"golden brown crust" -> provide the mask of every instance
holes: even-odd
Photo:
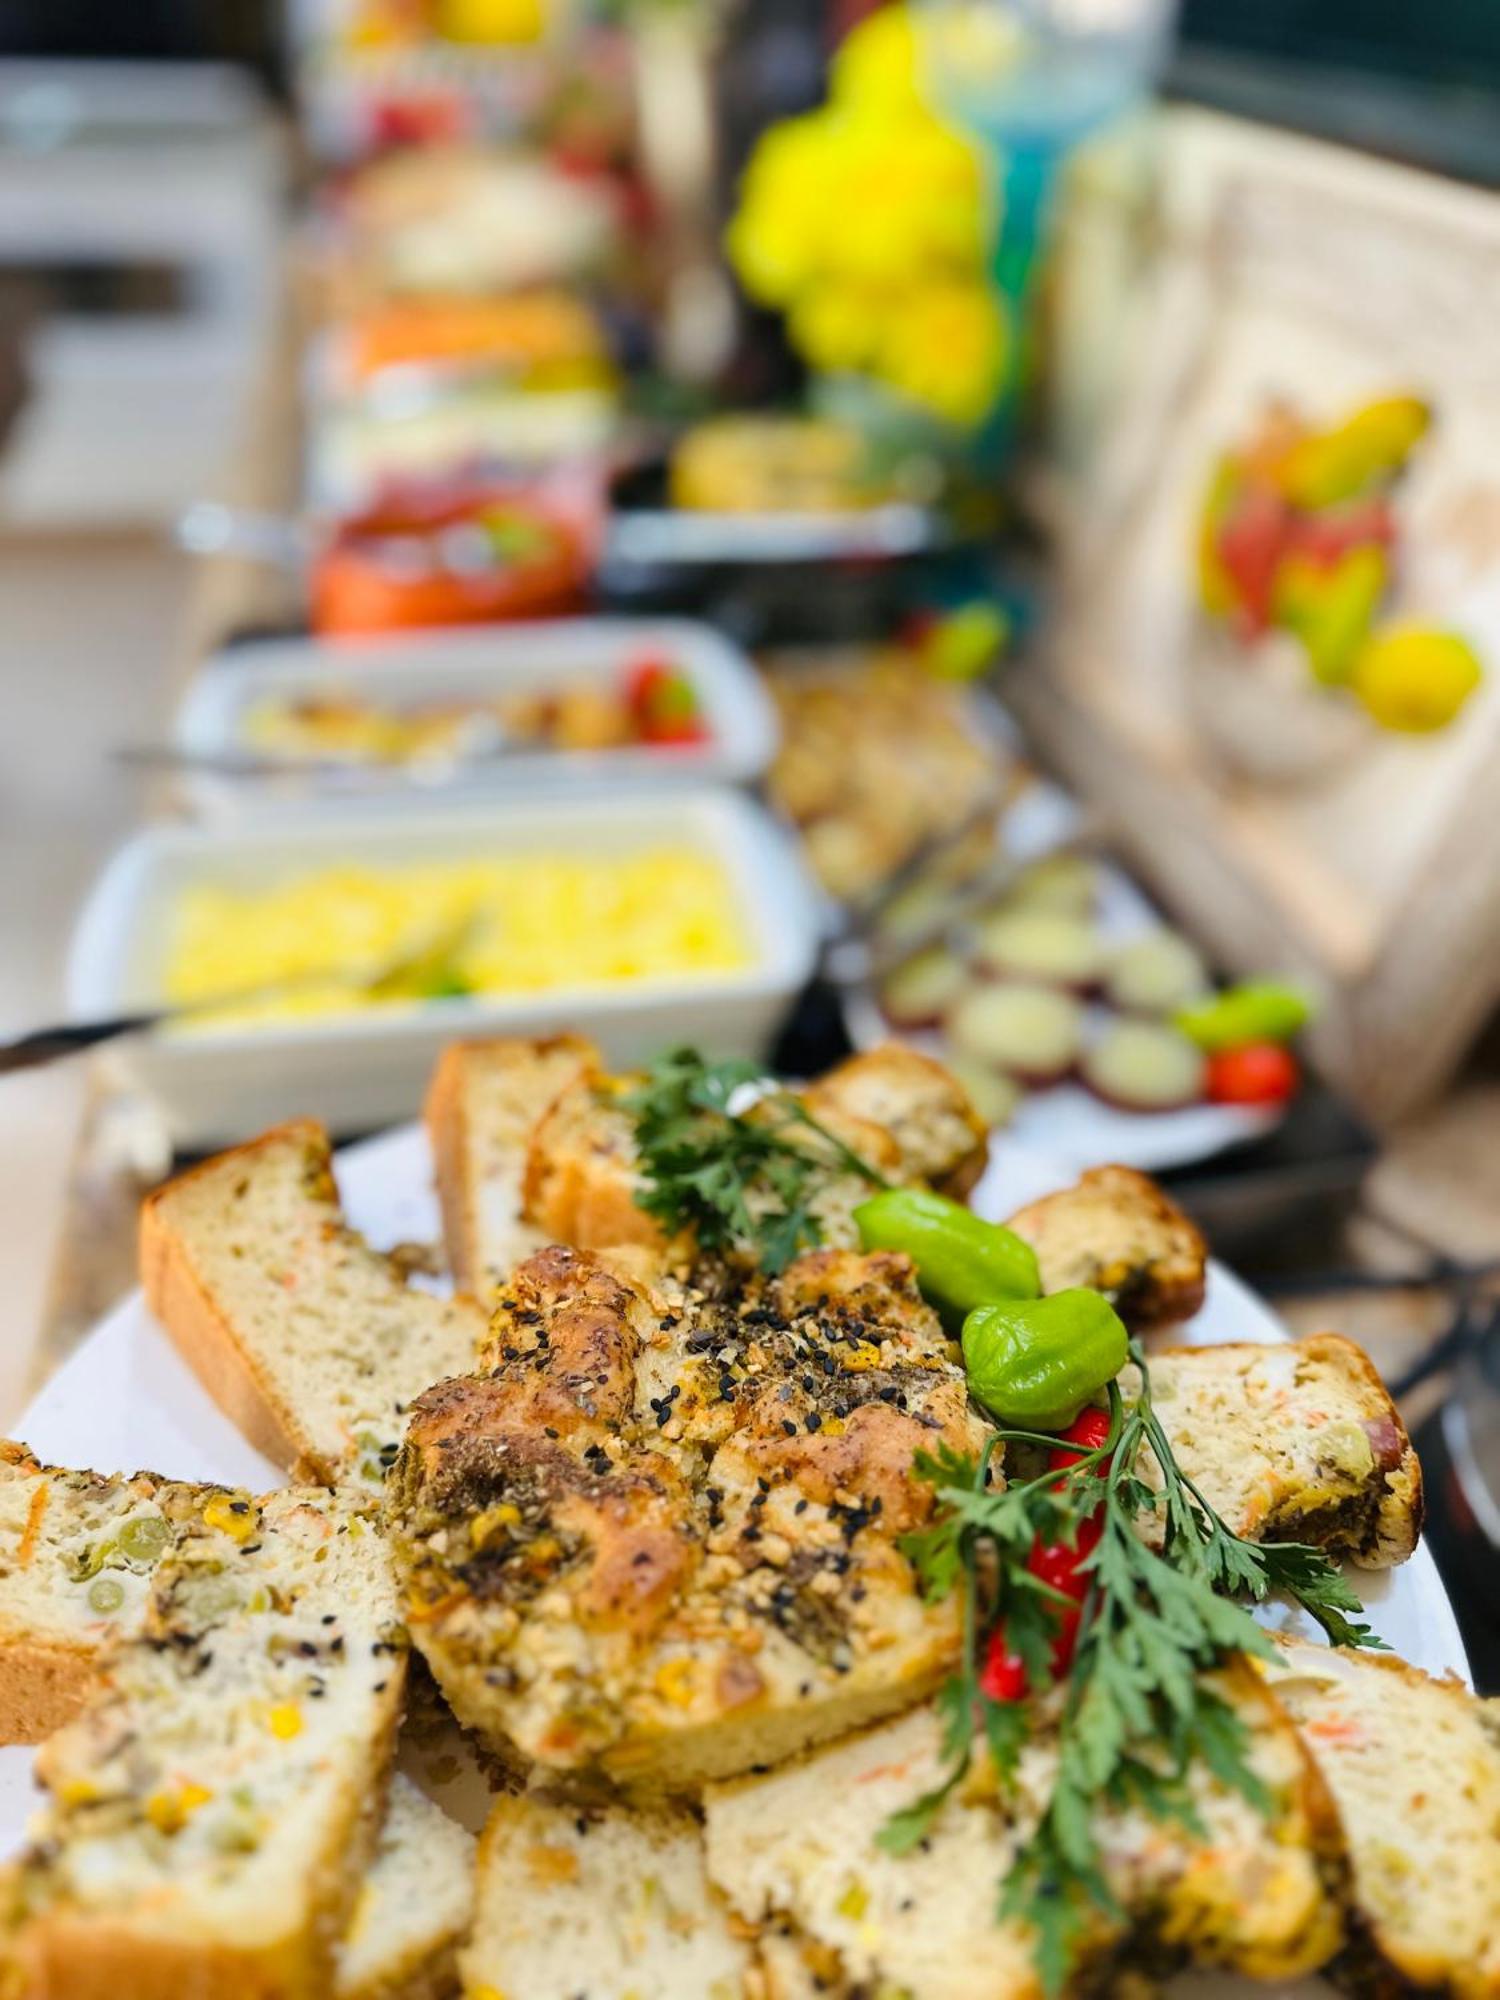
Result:
[[[1030,1203],[1008,1219],[1008,1226],[1034,1246],[1040,1263],[1044,1292],[1084,1286],[1105,1293],[1133,1331],[1144,1331],[1190,1319],[1202,1305],[1206,1286],[1207,1246],[1201,1232],[1155,1182],[1132,1167],[1106,1166],[1085,1172],[1075,1185]]]
[[[312,1478],[330,1483],[337,1469],[324,1461],[276,1385],[244,1351],[220,1305],[200,1277],[169,1213],[174,1196],[198,1178],[221,1174],[227,1162],[238,1159],[252,1172],[259,1156],[287,1143],[306,1147],[310,1170],[331,1173],[331,1148],[326,1129],[314,1119],[293,1120],[179,1175],[148,1196],[142,1207],[139,1228],[139,1261],[142,1286],[150,1309],[210,1394],[254,1447],[289,1472],[306,1468]]]
[[[102,1648],[83,1639],[73,1644],[21,1635],[0,1636],[0,1744],[37,1744],[75,1717],[83,1707],[95,1683]]]
[[[933,1493],[912,1475],[916,1450],[943,1442],[974,1451],[983,1435],[949,1344],[903,1256],[817,1251],[733,1297],[650,1296],[589,1254],[554,1246],[518,1269],[501,1295],[487,1351],[494,1373],[440,1385],[418,1401],[385,1497],[412,1633],[460,1717],[503,1751],[508,1740],[545,1765],[599,1765],[623,1783],[680,1790],[887,1713],[929,1690],[949,1667],[957,1637],[955,1606],[925,1606],[896,1538],[926,1516]]]
[[[846,1059],[809,1087],[803,1099],[815,1116],[826,1119],[831,1111],[886,1130],[897,1143],[896,1169],[903,1179],[927,1183],[955,1200],[962,1200],[982,1176],[988,1158],[988,1129],[959,1080],[937,1060],[899,1043],[887,1043]]]

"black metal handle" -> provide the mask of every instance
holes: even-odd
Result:
[[[163,1016],[160,1010],[123,1015],[91,1022],[58,1024],[35,1031],[0,1046],[0,1073],[27,1069],[59,1060],[120,1036],[154,1026]]]

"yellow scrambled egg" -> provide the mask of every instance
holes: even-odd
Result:
[[[287,981],[275,996],[215,1011],[215,1022],[279,1019],[465,994],[507,995],[697,974],[726,974],[744,966],[750,954],[736,896],[721,865],[684,849],[663,847],[614,858],[545,854],[374,869],[353,864],[316,868],[251,891],[203,884],[185,892],[175,912],[164,972],[165,997],[175,1003],[216,999]],[[400,969],[370,992],[366,982],[399,961]]]

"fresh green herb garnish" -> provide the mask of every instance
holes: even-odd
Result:
[[[814,1204],[832,1174],[852,1173],[873,1186],[886,1186],[885,1178],[810,1114],[802,1103],[751,1061],[710,1061],[684,1047],[657,1058],[641,1086],[622,1101],[634,1120],[637,1150],[644,1181],[640,1206],[670,1229],[692,1228],[701,1250],[754,1252],[763,1271],[778,1274],[799,1252],[822,1241]]]
[[[939,1785],[886,1823],[880,1845],[898,1855],[922,1840],[984,1739],[1002,1785],[1012,1781],[1032,1724],[1032,1702],[994,1697],[984,1686],[986,1651],[998,1633],[1005,1651],[1020,1658],[1033,1696],[1053,1686],[1056,1642],[1067,1601],[1027,1566],[1036,1547],[1088,1548],[1076,1565],[1088,1584],[1065,1682],[1056,1692],[1057,1766],[1046,1808],[1000,1887],[998,1916],[1026,1920],[1037,1931],[1036,1965],[1048,1994],[1060,1992],[1074,1968],[1078,1948],[1097,1918],[1118,1916],[1097,1843],[1094,1818],[1101,1804],[1133,1807],[1201,1833],[1189,1782],[1195,1761],[1265,1812],[1272,1804],[1249,1760],[1246,1724],[1203,1677],[1238,1653],[1272,1657],[1268,1638],[1233,1598],[1285,1593],[1311,1614],[1335,1644],[1372,1647],[1383,1643],[1354,1616],[1362,1607],[1342,1575],[1321,1551],[1299,1543],[1250,1544],[1223,1523],[1180,1467],[1152,1406],[1149,1371],[1138,1344],[1131,1343],[1142,1386],[1130,1408],[1111,1383],[1109,1437],[1064,1471],[1055,1466],[1002,1490],[990,1490],[990,1460],[998,1446],[1056,1447],[1058,1439],[1016,1429],[996,1432],[977,1461],[946,1450],[917,1460],[917,1474],[935,1488],[939,1511],[933,1526],[901,1542],[930,1600],[963,1592],[962,1664],[939,1696],[945,1770]],[[1154,1460],[1161,1490],[1141,1473]]]

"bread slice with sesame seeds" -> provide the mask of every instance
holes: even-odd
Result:
[[[0,1950],[14,1993],[26,2000],[154,2000],[180,1992],[201,2000],[324,2000],[335,1976],[336,1948],[374,1847],[403,1695],[406,1655],[387,1549],[364,1496],[295,1487],[264,1497],[213,1495],[203,1509],[202,1533],[186,1531],[159,1567],[143,1629],[111,1651],[90,1704],[38,1753],[37,1772],[50,1797],[21,1856],[4,1873]],[[224,1536],[239,1544],[232,1565],[223,1560]]]
[[[396,1262],[371,1248],[346,1222],[339,1202],[327,1132],[315,1121],[301,1119],[189,1170],[148,1197],[140,1223],[140,1269],[148,1304],[212,1395],[255,1447],[297,1476],[329,1482],[342,1475],[377,1484],[401,1434],[406,1407],[431,1384],[470,1367],[486,1318],[471,1298],[440,1299],[409,1284]]]
[[[504,1037],[455,1043],[445,1049],[434,1072],[424,1106],[450,1266],[459,1287],[482,1298],[544,1240],[522,1217],[522,1181],[530,1136],[562,1089],[581,1073],[602,1073],[602,1058],[595,1044],[580,1036],[565,1034],[541,1038]]]
[[[1131,1331],[1143,1331],[1189,1319],[1202,1305],[1206,1286],[1207,1248],[1201,1232],[1153,1180],[1133,1168],[1106,1166],[1085,1172],[1074,1185],[1033,1202],[1008,1218],[1008,1226],[1030,1243],[1037,1254],[1044,1292],[1085,1286],[1108,1296]]]
[[[775,1941],[768,1955],[777,1995],[845,2000],[896,1992],[908,2000],[1042,2000],[1031,1925],[997,1915],[998,1888],[1039,1817],[1055,1768],[1056,1748],[1043,1723],[1023,1754],[1013,1787],[999,1785],[982,1749],[969,1779],[945,1801],[926,1839],[898,1856],[877,1845],[882,1826],[931,1787],[941,1772],[943,1723],[930,1705],[769,1774],[710,1788],[705,1798],[707,1874],[739,1915]],[[1247,1729],[1247,1756],[1268,1797],[1265,1812],[1197,1762],[1187,1778],[1199,1828],[1153,1820],[1139,1806],[1098,1805],[1094,1821],[1104,1879],[1119,1908],[1119,1918],[1099,1917],[1064,1992],[1116,1992],[1121,1961],[1227,1969],[1263,1979],[1292,1979],[1322,1966],[1340,1945],[1340,1916],[1328,1883],[1335,1878],[1339,1829],[1326,1794],[1287,1717],[1247,1665],[1238,1661],[1215,1675],[1216,1687]]]
[[[1277,1663],[1264,1669],[1272,1691],[1295,1721],[1340,1813],[1352,1873],[1350,1946],[1333,1972],[1337,1982],[1356,1994],[1416,1993],[1466,2000],[1494,2000],[1500,1993],[1500,1701],[1478,1699],[1455,1678],[1434,1679],[1394,1657],[1282,1638]]]
[[[464,2000],[572,2000],[583,1991],[594,2000],[749,2000],[753,1961],[746,1926],[736,1923],[706,1879],[701,1827],[688,1811],[569,1804],[530,1794],[498,1801],[480,1842],[474,1936],[460,1955]]]

